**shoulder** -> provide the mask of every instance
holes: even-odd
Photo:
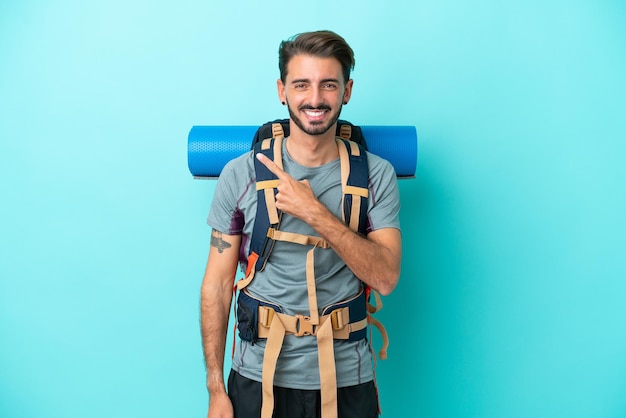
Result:
[[[367,151],[366,154],[367,154],[369,169],[370,177],[395,177],[395,170],[392,164],[388,161],[377,155]]]
[[[220,174],[219,179],[231,180],[235,180],[242,177],[248,179],[254,175],[253,151],[249,151],[231,160],[225,165]]]
[[[253,157],[252,150],[244,154],[229,161],[223,168],[218,179],[215,191],[215,197],[227,199],[229,201],[237,201],[245,194],[256,179],[254,168]]]
[[[388,161],[374,154],[368,152],[369,178],[369,186],[371,194],[371,201],[374,205],[378,205],[383,201],[393,202],[399,200],[398,182],[395,170],[392,164]]]

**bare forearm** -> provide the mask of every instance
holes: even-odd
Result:
[[[201,328],[203,348],[207,374],[207,388],[211,394],[225,391],[223,372],[225,346],[230,306],[232,298],[232,293],[230,289],[225,289],[221,286],[204,283],[202,287],[201,296]]]
[[[232,406],[227,394],[224,382],[224,357],[230,307],[232,302],[232,291],[238,260],[239,247],[241,242],[241,235],[227,235],[214,229],[211,234],[211,245],[205,273],[201,289],[201,333],[207,376],[206,384],[209,392],[209,408],[208,417],[233,418]]]
[[[306,220],[332,247],[357,277],[384,295],[389,294],[397,284],[400,272],[400,248],[393,245],[395,241],[390,239],[389,244],[373,241],[354,232],[339,219],[330,212],[320,201],[311,206]]]

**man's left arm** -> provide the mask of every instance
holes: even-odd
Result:
[[[399,277],[402,251],[401,234],[397,228],[384,228],[371,232],[365,238],[353,231],[338,218],[322,203],[315,196],[307,180],[298,181],[285,172],[272,161],[260,153],[257,158],[273,172],[279,178],[278,192],[276,196],[276,207],[282,211],[304,221],[317,231],[332,247],[357,277],[385,296],[391,292],[397,284]]]

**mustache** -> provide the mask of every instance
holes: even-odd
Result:
[[[311,105],[305,104],[303,105],[302,105],[297,109],[302,110],[332,110],[331,107],[325,104],[322,104],[315,107]]]

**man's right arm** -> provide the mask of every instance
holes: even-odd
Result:
[[[207,374],[207,388],[209,392],[210,402],[208,417],[212,418],[232,417],[232,406],[226,392],[223,370],[226,338],[230,308],[233,292],[233,285],[239,259],[240,235],[226,235],[214,229],[211,234],[211,241],[209,255],[201,290],[201,328],[203,348]]]

